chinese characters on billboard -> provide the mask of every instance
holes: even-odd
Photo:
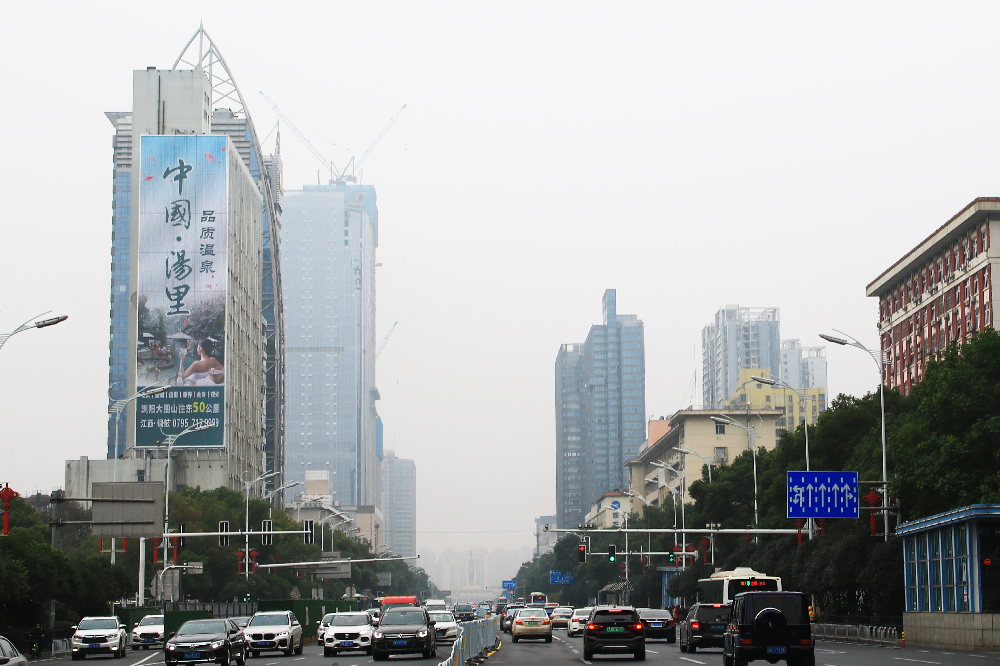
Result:
[[[136,447],[159,446],[166,435],[176,434],[189,427],[207,424],[212,428],[183,436],[177,446],[224,446],[225,338],[227,273],[227,139],[223,136],[141,136],[140,158],[138,280],[138,340],[136,356],[136,390],[154,386],[172,386],[170,391],[136,400]]]

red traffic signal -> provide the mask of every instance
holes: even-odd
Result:
[[[985,566],[990,566],[992,565],[992,561],[990,557],[989,559],[988,557],[984,559],[983,562]]]
[[[582,563],[586,561],[586,544],[582,543],[578,547],[578,562]]]

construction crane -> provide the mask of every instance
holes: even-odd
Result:
[[[311,143],[302,132],[297,129],[294,125],[277,106],[274,102],[269,99],[262,91],[259,91],[261,95],[280,119],[284,122],[322,164],[329,169],[330,175],[330,183],[334,183],[334,173],[337,172],[337,179],[340,180],[343,176],[343,172],[338,172],[333,160],[327,160]]]
[[[385,347],[398,323],[398,321],[393,324],[393,325],[381,343],[376,352],[376,360],[382,352]]]
[[[394,116],[390,120],[380,133],[359,159],[352,156],[344,170],[340,175],[341,180],[350,180],[356,183],[355,173],[355,169],[359,168],[394,124],[402,112],[406,107],[405,103]],[[351,171],[351,176],[345,178],[344,175],[349,168]]]

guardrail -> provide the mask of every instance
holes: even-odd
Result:
[[[499,643],[499,617],[485,619],[459,623],[458,634],[448,658],[440,662],[438,666],[462,666],[477,663],[483,659],[487,652]]]
[[[61,654],[65,654],[71,652],[70,639],[54,639],[52,642],[52,656],[54,657]]]
[[[898,627],[818,623],[813,625],[812,633],[815,639],[870,645],[884,647],[901,648],[901,643],[900,637],[901,631]]]

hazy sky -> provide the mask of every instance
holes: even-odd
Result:
[[[153,65],[168,69],[202,19],[235,74],[262,138],[277,120],[257,92],[263,89],[330,158],[361,153],[401,105],[408,107],[364,166],[363,180],[377,186],[380,221],[378,337],[400,322],[377,368],[386,446],[418,463],[418,544],[429,549],[531,546],[534,516],[554,512],[554,361],[560,343],[583,341],[591,324],[600,322],[602,292],[616,287],[620,312],[637,314],[646,324],[647,414],[666,415],[701,398],[687,391],[700,360],[700,329],[727,303],[781,308],[782,336],[817,345],[817,333],[837,327],[876,346],[876,304],[864,295],[865,285],[975,197],[997,195],[998,61],[991,31],[1000,16],[997,3],[514,3],[93,3],[20,3],[6,10],[2,72],[4,251],[0,331],[46,309],[71,316],[65,324],[16,336],[0,352],[3,451],[0,479],[25,492],[61,486],[65,458],[105,456],[111,224],[112,127],[103,112],[131,109],[131,71]],[[876,366],[857,349],[834,348],[829,353],[830,392],[862,393],[877,386]],[[318,163],[287,128],[281,132],[286,188],[315,182]]]

